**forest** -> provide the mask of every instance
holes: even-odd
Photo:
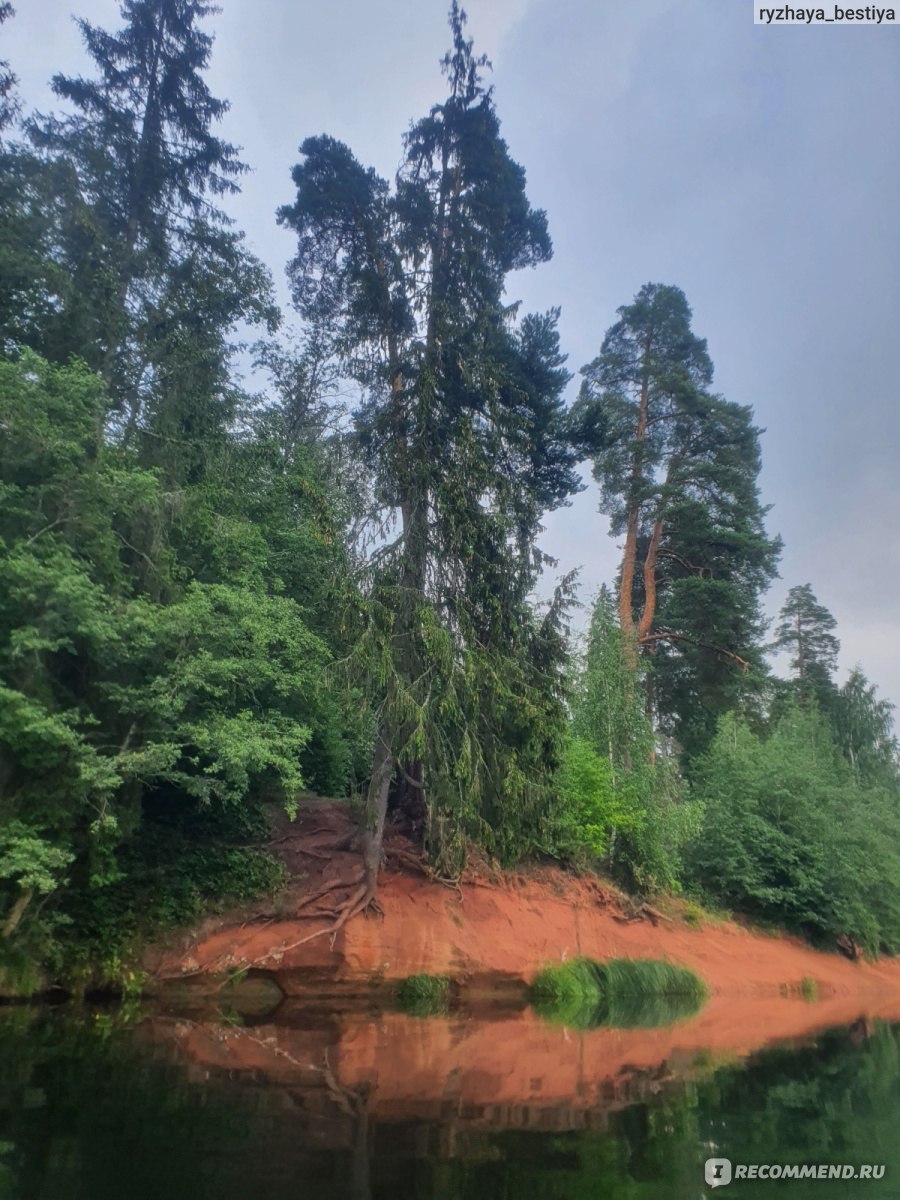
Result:
[[[515,298],[516,274],[552,257],[549,216],[528,202],[525,172],[504,140],[487,60],[477,54],[456,0],[432,108],[397,132],[398,172],[385,179],[336,138],[302,129],[275,220],[293,236],[289,312],[279,311],[271,275],[225,212],[248,166],[220,132],[229,104],[208,88],[216,9],[204,0],[123,0],[118,28],[79,22],[90,73],[53,77],[57,112],[31,111],[10,62],[0,68],[0,966],[38,961],[56,979],[94,971],[113,981],[142,942],[216,907],[278,892],[282,869],[265,847],[272,806],[294,814],[311,794],[344,800],[358,816],[359,879],[333,899],[335,929],[376,907],[385,827],[403,828],[441,880],[458,880],[473,847],[499,864],[552,860],[647,896],[669,892],[855,954],[900,951],[900,764],[891,708],[859,666],[840,682],[836,621],[809,583],[795,583],[774,623],[764,613],[782,549],[759,486],[761,433],[751,410],[716,392],[711,354],[679,286],[647,282],[614,313],[597,313],[597,357],[572,373],[557,330],[560,309],[525,314]],[[590,474],[599,486],[598,540],[610,532],[621,549],[618,575],[588,601],[541,547],[545,516],[566,506]],[[0,33],[15,11],[0,3]]]

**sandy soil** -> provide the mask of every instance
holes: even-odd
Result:
[[[295,824],[276,831],[276,844],[296,879],[280,914],[239,914],[207,924],[194,940],[150,954],[146,965],[158,982],[188,980],[195,990],[214,991],[224,972],[247,967],[270,974],[284,994],[299,1001],[364,992],[421,971],[452,976],[470,989],[511,980],[527,983],[542,966],[584,954],[594,959],[660,957],[691,967],[707,982],[711,998],[697,1018],[662,1031],[594,1031],[584,1039],[542,1024],[529,1013],[505,1013],[503,1019],[459,1025],[414,1021],[395,1013],[373,1020],[351,1015],[337,1039],[346,1086],[356,1086],[368,1071],[378,1076],[380,1095],[422,1094],[420,1074],[467,1075],[460,1088],[475,1087],[479,1071],[491,1076],[490,1095],[509,1099],[548,1087],[560,1097],[577,1093],[582,1067],[590,1079],[615,1080],[630,1069],[658,1070],[661,1063],[706,1051],[741,1056],[775,1040],[803,1037],[829,1026],[881,1018],[900,1020],[900,959],[863,962],[820,952],[791,937],[766,935],[726,921],[691,928],[678,918],[625,920],[624,899],[597,881],[546,868],[505,876],[476,865],[457,889],[430,879],[397,835],[392,838],[379,893],[383,913],[353,919],[330,941],[328,916],[307,917],[306,898],[329,884],[354,881],[359,864],[352,851],[329,851],[348,831],[341,812],[320,804]],[[261,1053],[274,1071],[290,1062],[280,1050],[306,1062],[288,1046],[302,1034],[282,1022],[270,1030],[234,1031],[221,1044],[223,1054],[238,1056],[232,1066]],[[816,980],[817,1001],[810,1003],[799,994],[802,979]],[[574,1059],[566,1047],[583,1046]]]

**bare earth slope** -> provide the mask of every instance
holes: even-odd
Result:
[[[900,1016],[900,959],[866,963],[816,951],[795,938],[762,934],[727,921],[692,929],[679,920],[624,920],[621,899],[598,882],[546,867],[512,875],[471,868],[458,888],[431,879],[399,834],[388,839],[388,857],[378,893],[383,913],[354,918],[331,939],[329,915],[310,916],[341,896],[339,890],[310,905],[308,897],[335,885],[353,886],[359,862],[352,849],[334,851],[349,829],[344,812],[323,803],[306,808],[297,822],[276,829],[272,845],[284,858],[295,881],[276,913],[243,914],[207,923],[194,939],[150,954],[145,965],[156,979],[200,978],[246,968],[270,971],[286,995],[360,991],[420,972],[449,975],[464,982],[501,976],[528,982],[542,966],[581,955],[599,959],[614,957],[662,957],[691,967],[707,982],[713,997],[728,997],[735,1013],[735,1001],[797,993],[804,977],[816,981],[821,1004],[800,1011],[833,1006],[850,1020],[871,1005],[893,1007]]]

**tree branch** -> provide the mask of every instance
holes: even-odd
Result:
[[[683,634],[664,630],[645,634],[640,639],[640,644],[644,645],[661,641],[683,642],[709,650],[733,661],[745,672],[749,671],[750,663],[739,655],[721,646],[695,639]]]

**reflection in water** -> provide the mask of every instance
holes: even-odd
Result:
[[[130,1027],[100,1013],[16,1010],[0,1013],[0,1200],[227,1200],[250,1196],[265,1200],[378,1200],[403,1196],[421,1200],[601,1200],[695,1199],[703,1194],[702,1161],[714,1155],[750,1162],[885,1162],[885,1180],[865,1185],[866,1197],[900,1196],[900,1027],[865,1022],[826,1034],[802,1046],[766,1051],[741,1064],[718,1064],[703,1054],[658,1056],[654,1033],[549,1031],[528,1019],[414,1021],[395,1013],[342,1017],[295,1008],[277,1025],[238,1026],[150,1016]],[[791,1198],[850,1195],[847,1183],[791,1182]],[[743,1182],[742,1197],[770,1196],[773,1184]]]

